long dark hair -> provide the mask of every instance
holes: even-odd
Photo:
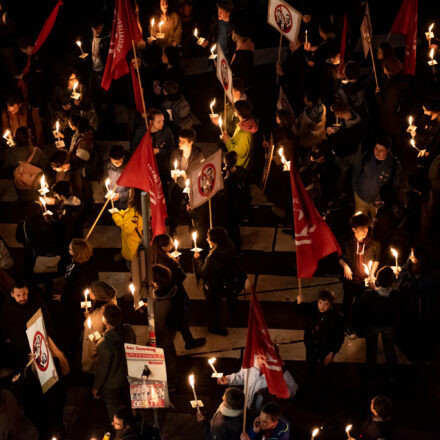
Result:
[[[138,214],[142,214],[141,194],[141,190],[137,188],[132,188],[130,190],[130,194],[129,201],[128,203],[129,207],[133,207]],[[143,226],[146,227],[146,225]]]
[[[152,264],[157,264],[159,256],[161,256],[165,258],[169,258],[166,252],[162,248],[169,245],[171,241],[171,237],[166,234],[161,234],[154,237],[151,247],[150,252],[150,258]]]

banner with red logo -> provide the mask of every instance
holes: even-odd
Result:
[[[36,372],[44,394],[58,381],[58,375],[52,354],[49,348],[49,342],[41,309],[38,310],[27,323],[27,328],[26,332],[31,351]]]
[[[228,62],[219,44],[218,46],[217,53],[217,58],[216,71],[217,77],[226,93],[227,96],[231,103],[234,103],[232,92],[232,86],[233,76]]]
[[[190,180],[190,208],[193,209],[200,206],[213,197],[219,191],[224,187],[223,179],[221,171],[222,169],[222,151],[218,149],[218,151],[202,162],[198,167],[194,169],[188,177]]]
[[[268,8],[268,23],[290,41],[294,43],[296,42],[300,28],[302,14],[284,1],[280,0],[270,0]]]
[[[373,34],[372,26],[368,1],[367,3],[360,29],[361,36],[363,49],[364,53],[364,57],[367,58],[369,53],[371,40],[372,40]]]

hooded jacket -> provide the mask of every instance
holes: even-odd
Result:
[[[400,310],[400,294],[398,291],[387,288],[378,287],[374,290],[366,290],[360,299],[359,305],[360,321],[363,326],[388,327],[392,327],[396,325]]]
[[[282,418],[279,418],[278,423],[270,432],[263,432],[262,430],[258,433],[254,432],[252,427],[248,429],[247,433],[251,440],[260,440],[264,437],[265,440],[290,440],[290,426],[288,422]]]
[[[143,226],[143,222],[141,214],[137,213],[134,207],[130,207],[125,210],[121,210],[112,214],[113,221],[121,230],[121,239],[122,243],[121,254],[126,261],[132,261],[136,254],[140,242],[142,238]]]
[[[237,154],[237,165],[246,168],[249,166],[253,145],[253,136],[259,129],[257,122],[252,118],[240,121],[237,125],[232,138],[225,140],[225,145],[228,151],[235,151]]]
[[[109,188],[114,188],[118,179],[121,175],[124,169],[126,164],[125,159],[122,166],[118,167],[113,165],[110,159],[105,162],[104,167],[103,180],[110,179]],[[129,188],[117,185],[115,192],[119,194],[119,198],[117,202],[122,203],[126,206],[129,196]]]
[[[106,332],[102,341],[98,347],[98,352],[95,377],[93,387],[100,393],[107,390],[119,389],[128,386],[127,381],[127,365],[125,357],[124,343],[136,344],[136,336],[131,326],[122,324]]]

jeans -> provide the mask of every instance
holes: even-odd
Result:
[[[376,366],[377,360],[378,334],[382,334],[382,340],[389,376],[394,377],[397,359],[394,347],[394,328],[390,326],[383,327],[379,327],[371,325],[366,325],[364,329],[366,341],[366,364],[369,372],[373,372]]]
[[[362,199],[355,193],[354,192],[355,208],[355,212],[359,211],[366,215],[370,217],[372,221],[373,221],[377,213],[377,207],[375,203],[371,203],[367,202]]]

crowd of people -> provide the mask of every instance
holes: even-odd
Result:
[[[238,294],[249,289],[249,281],[239,260],[242,250],[240,227],[252,219],[251,185],[261,186],[273,207],[266,215],[284,227],[285,239],[291,241],[293,214],[289,174],[283,170],[285,160],[298,173],[317,209],[335,233],[343,251],[328,260],[331,273],[339,275],[343,286],[342,307],[337,306],[332,290],[321,290],[315,302],[307,303],[299,293],[293,310],[305,316],[304,344],[306,349],[307,377],[298,383],[286,367],[283,374],[291,397],[285,401],[273,398],[257,362],[249,373],[247,425],[243,431],[244,370],[219,378],[218,384],[228,386],[210,423],[200,411],[196,412],[200,438],[223,440],[289,439],[291,424],[283,415],[289,400],[320,395],[328,378],[328,369],[346,339],[366,338],[366,383],[376,383],[379,334],[385,352],[387,381],[394,385],[398,379],[395,344],[419,370],[438,356],[439,259],[440,239],[440,101],[437,70],[429,68],[429,83],[419,95],[417,78],[403,73],[403,53],[385,41],[373,53],[378,79],[353,42],[341,59],[341,15],[321,17],[304,5],[297,41],[289,43],[271,78],[276,95],[270,104],[260,101],[260,81],[255,64],[255,31],[244,12],[230,0],[218,0],[211,22],[196,20],[197,2],[160,0],[152,16],[146,5],[128,0],[134,7],[143,37],[127,60],[138,68],[147,109],[146,116],[137,113],[129,74],[113,82],[109,93],[100,87],[110,47],[111,16],[104,11],[91,17],[87,33],[78,37],[81,52],[54,65],[47,50],[34,51],[34,37],[23,35],[20,25],[0,0],[2,140],[0,153],[2,177],[13,181],[18,201],[16,239],[24,247],[24,259],[14,264],[5,241],[0,238],[1,342],[0,439],[68,438],[63,421],[67,378],[79,373],[88,378],[93,397],[103,402],[114,434],[118,439],[160,438],[159,432],[131,411],[124,343],[136,343],[136,335],[129,322],[147,321],[146,306],[135,309],[132,295],[98,279],[98,262],[84,230],[91,227],[97,215],[92,182],[96,180],[104,193],[115,187],[110,215],[103,215],[120,229],[122,246],[114,261],[124,263],[128,272],[134,267],[147,227],[143,220],[140,189],[117,186],[117,181],[147,130],[152,134],[153,150],[166,202],[168,233],[153,237],[147,258],[154,291],[154,309],[157,345],[165,350],[169,391],[171,396],[181,376],[174,341],[175,331],[180,332],[187,350],[206,345],[206,338],[194,337],[190,328],[190,299],[184,285],[187,274],[178,258],[173,255],[179,225],[198,232],[197,244],[204,250],[193,253],[192,266],[197,278],[202,280],[209,314],[208,333],[224,337],[228,335],[228,318],[221,304],[226,301],[232,317],[238,310]],[[188,177],[207,157],[196,141],[203,126],[187,86],[185,68],[190,64],[196,24],[207,38],[197,50],[208,58],[214,43],[223,50],[233,74],[232,101],[218,106],[208,121],[222,152],[224,188],[213,197],[211,213],[207,203],[192,209],[185,189]],[[43,393],[30,358],[25,324],[41,308],[50,347],[60,378],[47,393]],[[352,439],[394,439],[393,408],[390,398],[380,394],[371,399],[371,415],[362,427],[353,428]],[[129,150],[115,140],[116,113],[122,111],[126,122],[122,137],[130,139]],[[275,105],[280,86],[289,105]],[[109,151],[103,152],[98,141],[109,138],[113,141]],[[428,47],[437,52],[439,41],[433,37]]]

